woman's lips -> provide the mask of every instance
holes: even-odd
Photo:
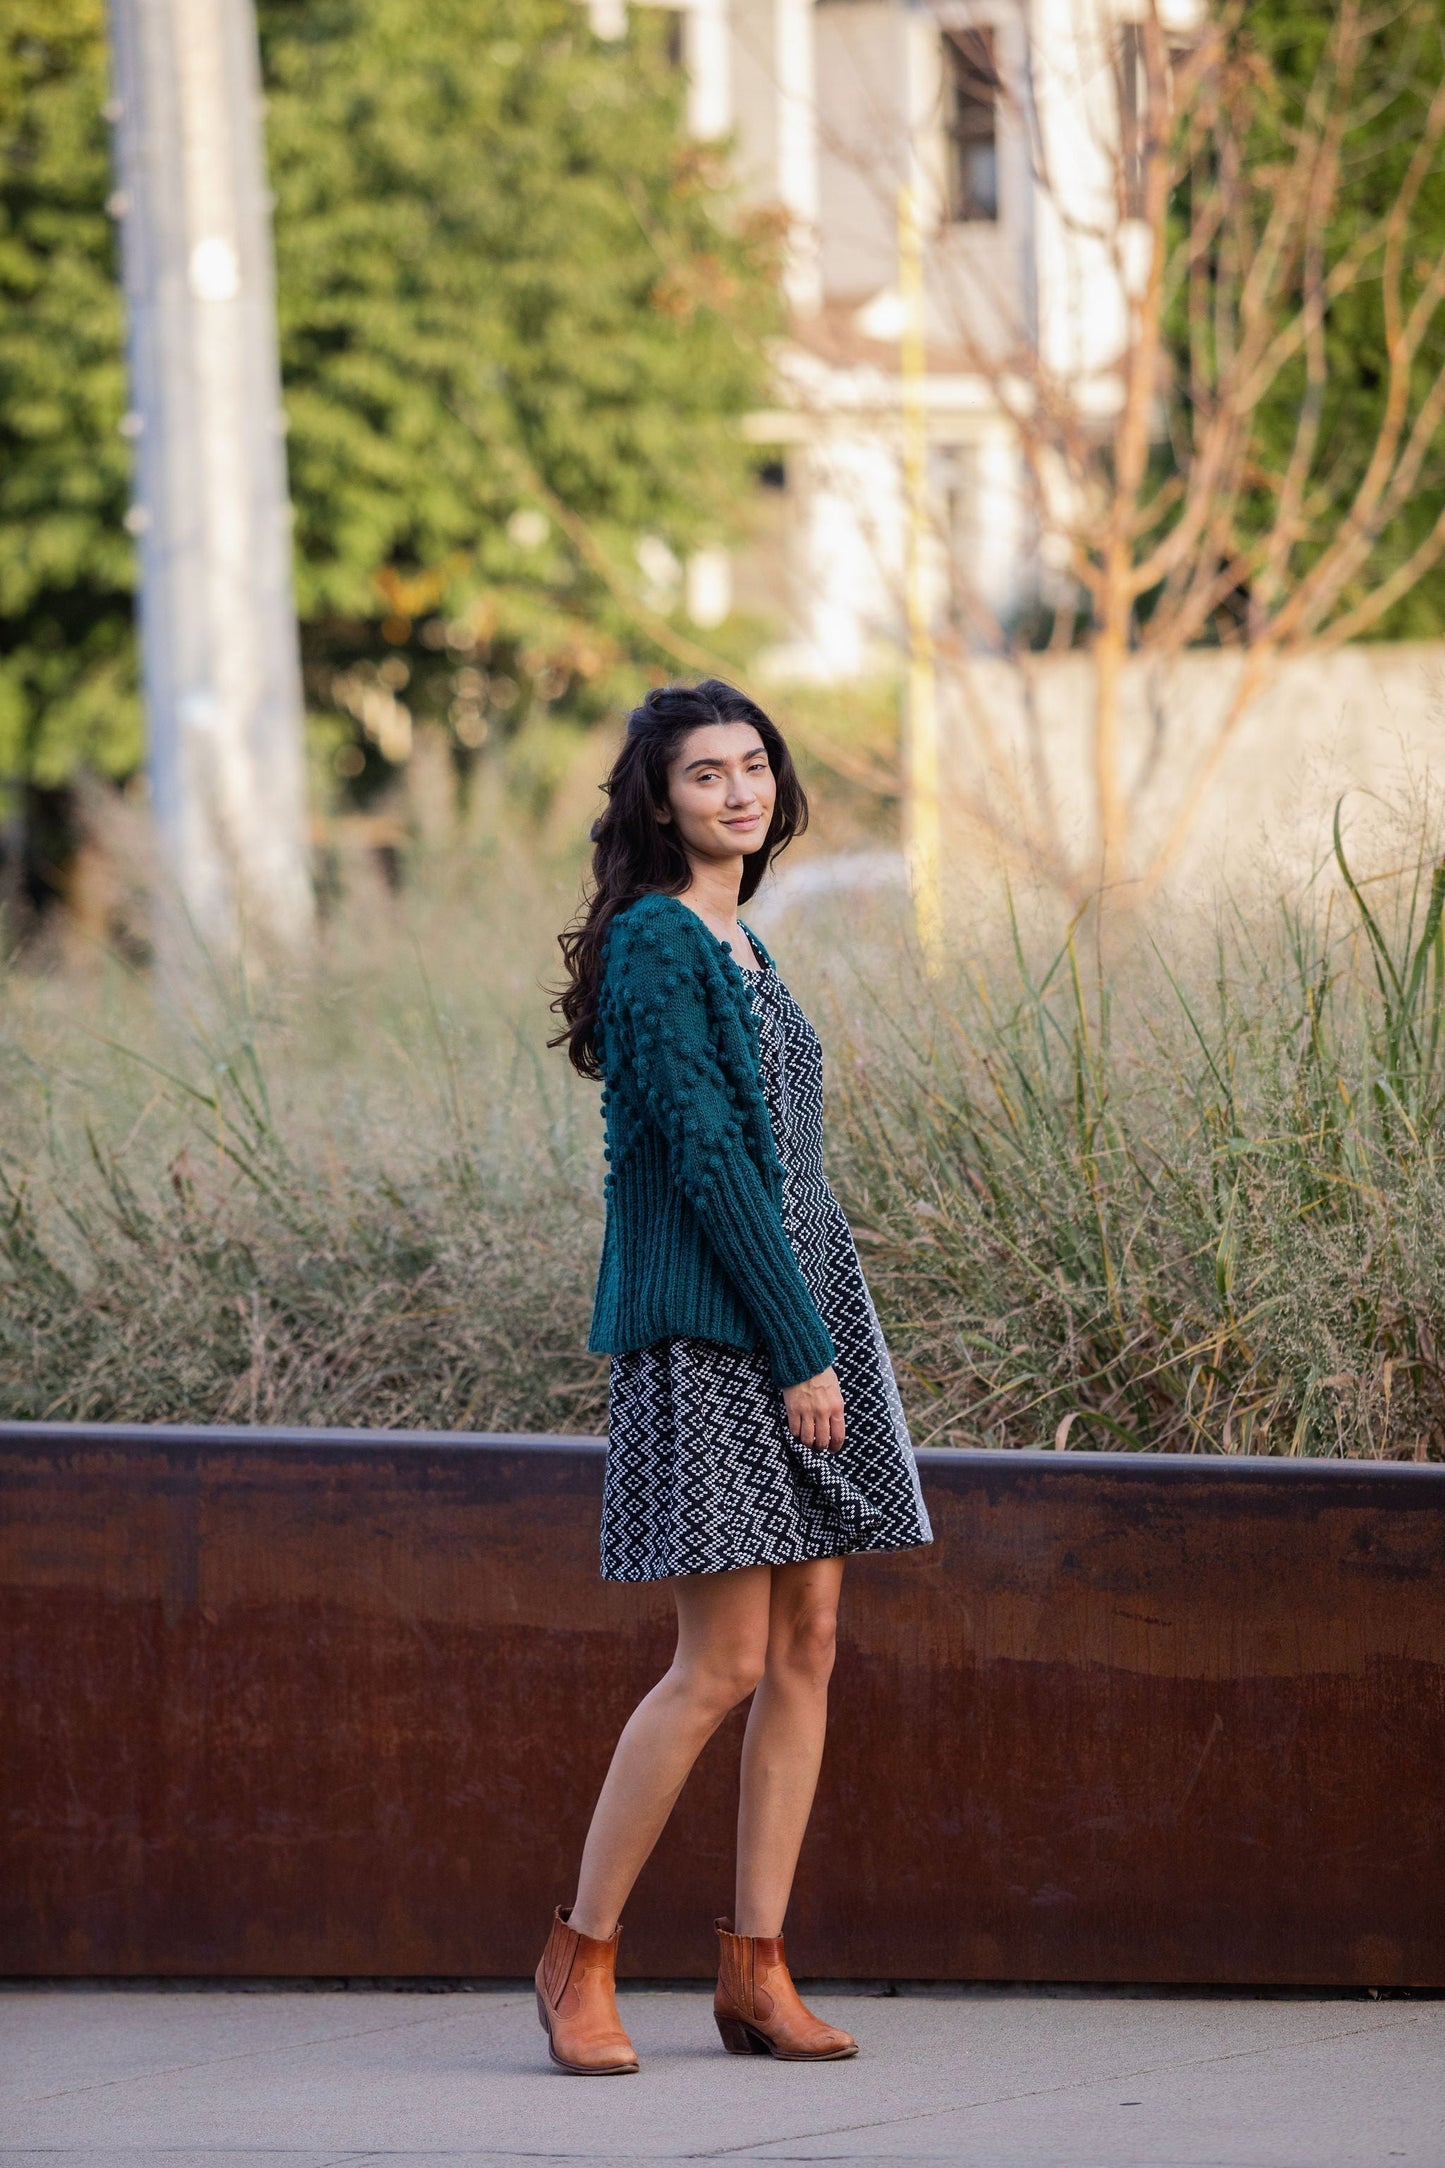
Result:
[[[731,828],[750,828],[759,825],[761,816],[755,815],[724,820],[723,824]]]

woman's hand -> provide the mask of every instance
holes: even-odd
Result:
[[[834,1451],[841,1449],[845,1439],[845,1422],[843,1401],[835,1370],[831,1367],[816,1376],[782,1389],[782,1396],[791,1434],[801,1443],[817,1450]]]

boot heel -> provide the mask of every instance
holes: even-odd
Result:
[[[747,2026],[738,2020],[717,2015],[715,2020],[722,2043],[727,2051],[734,2054],[753,2054],[770,2052],[755,2037]]]
[[[540,1989],[537,1989],[535,1996],[538,2018],[541,2027],[547,2034],[550,2042],[551,2030],[549,2019]]]

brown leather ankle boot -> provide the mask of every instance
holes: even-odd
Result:
[[[548,2035],[550,2058],[563,2069],[573,2074],[614,2074],[638,2071],[638,2058],[620,2020],[614,1997],[615,1959],[621,1924],[606,1941],[584,1936],[567,1925],[571,1908],[558,1907],[535,1978],[539,2020]]]
[[[730,1918],[715,1921],[719,1942],[719,1975],[714,2004],[715,2018],[723,2044],[732,2053],[768,2054],[786,2060],[844,2059],[857,2054],[857,2043],[848,2033],[823,2022],[807,2009],[798,1995],[786,1962],[783,1939],[735,1936]]]

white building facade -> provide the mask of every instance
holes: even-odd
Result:
[[[777,356],[774,403],[747,425],[765,464],[758,544],[731,563],[710,551],[689,568],[688,595],[698,622],[718,622],[734,604],[783,619],[784,635],[770,659],[777,673],[840,681],[894,665],[904,632],[910,534],[929,575],[930,612],[956,619],[971,646],[994,647],[1050,587],[1050,541],[1040,522],[1038,472],[1027,472],[1001,375],[1015,357],[1035,356],[1081,410],[1108,413],[1123,334],[1131,234],[1118,217],[1120,176],[1135,110],[1139,13],[1149,0],[689,0],[675,10],[690,129],[702,138],[733,137],[742,190],[786,212],[790,239],[785,277],[792,332]],[[916,359],[911,393],[927,414],[927,532],[905,490],[901,424],[910,309]],[[900,253],[902,190],[922,236],[922,300],[912,301]],[[1158,0],[1166,35],[1188,39],[1200,0]],[[590,0],[599,33],[620,34],[627,0]]]

